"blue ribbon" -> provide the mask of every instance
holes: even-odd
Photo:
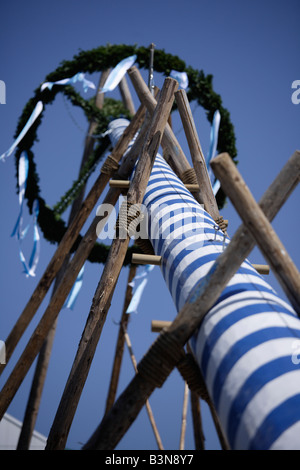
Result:
[[[29,225],[23,231],[23,215],[24,197],[26,189],[29,163],[27,154],[24,150],[21,154],[19,161],[18,173],[19,195],[19,199],[20,211],[16,223],[12,232],[11,237],[16,237],[19,243],[19,255],[26,277],[34,277],[39,258],[40,246],[40,238],[38,228],[37,220],[39,212],[39,204],[37,198],[33,203],[33,247],[28,265],[27,263],[21,247],[22,241],[25,237],[28,231]]]
[[[82,82],[84,92],[87,92],[89,88],[96,89],[94,83],[90,81],[85,78],[85,74],[81,72],[80,72],[73,76],[74,77],[64,79],[54,82],[44,82],[41,86],[41,91],[42,91],[47,88],[51,90],[54,85],[65,85],[78,82]]]
[[[78,295],[83,283],[83,277],[85,266],[86,265],[83,265],[80,271],[67,299],[63,307],[63,308],[67,308],[73,310]]]
[[[23,129],[17,138],[14,142],[9,149],[0,156],[0,160],[5,161],[5,158],[9,157],[12,154],[19,143],[23,138],[29,129],[41,113],[43,109],[43,104],[40,100],[36,105],[31,115]]]
[[[135,55],[128,57],[119,62],[115,68],[111,71],[104,85],[99,92],[100,93],[105,93],[114,90],[118,85],[122,79],[125,75],[128,69],[135,63],[137,57],[138,56]]]
[[[141,267],[141,273],[136,275],[133,280],[129,285],[133,288],[133,295],[129,305],[126,312],[128,314],[134,313],[138,313],[137,310],[145,287],[148,281],[148,277],[149,273],[154,267],[154,265],[146,265]]]
[[[170,76],[179,82],[179,86],[183,89],[187,89],[189,83],[187,73],[185,72],[180,72],[175,70],[171,70],[170,75]]]

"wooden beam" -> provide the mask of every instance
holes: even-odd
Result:
[[[131,315],[126,313],[132,297],[132,288],[131,283],[136,273],[137,266],[131,265],[129,270],[126,290],[122,314],[120,322],[119,330],[116,347],[113,366],[111,376],[109,388],[107,397],[106,402],[105,415],[111,409],[115,401],[123,356],[125,341],[125,337],[124,332],[127,328],[128,323]]]
[[[135,109],[131,94],[128,85],[127,81],[126,76],[124,76],[119,84],[120,94],[121,92],[122,100],[124,105],[129,111],[132,116],[136,115],[135,114]]]
[[[152,410],[150,404],[148,400],[147,399],[145,404],[150,423],[159,449],[164,450],[161,438],[156,424]],[[135,373],[139,372],[137,370],[137,362],[135,357],[130,339],[128,332],[125,328],[126,327],[122,326],[126,343],[130,356],[135,372]]]
[[[205,437],[203,432],[202,419],[201,414],[200,399],[196,392],[191,391],[191,407],[193,423],[194,438],[195,444],[195,449],[198,450],[205,450]]]
[[[216,222],[220,217],[220,216],[217,204],[212,188],[205,160],[201,147],[193,117],[185,90],[182,89],[177,91],[175,97],[188,144],[193,163],[202,200],[203,200],[205,210],[210,214]]]
[[[184,394],[182,411],[182,415],[181,430],[180,435],[179,450],[184,450],[185,446],[185,436],[186,432],[187,416],[188,400],[189,394],[189,390],[188,385],[185,381],[184,386]]]
[[[146,400],[156,388],[156,384],[151,380],[147,380],[141,372],[141,366],[147,362],[151,363],[156,357],[156,352],[158,348],[163,358],[163,351],[168,349],[169,341],[177,343],[182,346],[186,343],[203,319],[205,315],[214,304],[232,277],[256,244],[243,224],[237,231],[229,244],[219,257],[217,262],[201,284],[193,299],[184,306],[170,326],[164,333],[164,336],[160,335],[145,355],[138,367],[139,373],[135,375],[127,387],[120,396],[109,414],[105,416],[86,444],[83,446],[83,450],[95,450],[114,449],[139,413]],[[259,202],[269,220],[273,219],[291,192],[297,186],[300,170],[300,152],[296,151]],[[169,360],[168,364],[164,361],[164,371],[161,366],[158,371],[161,385],[176,365],[178,359],[174,357],[173,366],[168,355]],[[169,340],[165,340],[166,334]]]
[[[268,261],[274,274],[281,285],[296,312],[300,317],[300,273],[265,215],[255,200],[233,161],[228,154],[224,153],[218,156],[211,162],[211,166],[216,176],[220,181],[225,192],[230,199],[243,221],[245,225],[254,238],[264,256]]]

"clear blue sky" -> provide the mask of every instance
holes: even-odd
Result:
[[[2,2],[0,38],[0,79],[6,83],[6,105],[0,105],[0,155],[11,145],[18,120],[24,106],[47,74],[55,69],[63,59],[71,59],[80,51],[108,44],[136,44],[147,47],[153,41],[157,48],[178,56],[194,68],[214,76],[214,89],[223,98],[223,104],[230,112],[237,139],[239,169],[258,200],[293,152],[299,148],[300,105],[291,103],[292,81],[300,79],[299,54],[299,23],[300,5],[298,0],[259,0],[245,1],[229,0],[141,1],[53,0],[49,2],[41,0],[11,0]],[[52,206],[70,186],[77,175],[87,123],[80,112],[71,108],[72,120],[61,96],[48,108],[39,131],[39,142],[34,148],[43,196]],[[26,279],[22,273],[16,242],[10,235],[18,214],[14,159],[12,155],[0,168],[1,222],[0,242],[1,264],[0,276],[1,296],[0,339],[5,340],[56,248],[42,239],[40,260],[36,279]],[[64,310],[60,314],[51,362],[36,428],[46,436],[49,432],[77,347],[103,266],[87,264],[84,283],[74,311]],[[103,413],[118,329],[112,320],[119,321],[129,268],[123,268],[119,282],[82,398],[69,435],[68,447],[78,449],[84,444],[100,421]],[[152,271],[138,314],[132,317],[129,330],[137,360],[141,358],[156,337],[150,330],[151,319],[173,320],[176,311],[159,269]],[[163,388],[155,392],[150,400],[165,449],[178,449],[184,383],[174,370]],[[272,224],[296,264],[300,265],[298,222],[299,192],[298,187]],[[139,417],[119,445],[118,449],[157,449],[145,410]],[[9,409],[9,413],[22,420],[33,372],[32,368]],[[218,449],[219,445],[207,408],[202,406],[207,449]],[[200,108],[194,115],[203,150],[207,153],[209,142],[209,127]],[[38,321],[34,319],[1,379],[1,388]],[[240,221],[229,201],[222,214],[229,222],[229,234],[233,235]],[[133,370],[126,350],[120,384],[121,391],[133,376]],[[186,447],[193,450],[192,422],[189,414]],[[257,248],[249,259],[255,263],[265,262]],[[50,292],[38,312],[37,319],[43,314],[50,297]],[[188,151],[183,131],[178,137],[188,157]],[[271,273],[268,280],[281,294],[281,289]],[[161,77],[155,75],[155,82],[161,84]],[[179,120],[173,126],[179,130]],[[97,84],[98,77],[92,77]]]

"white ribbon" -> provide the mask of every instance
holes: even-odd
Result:
[[[218,141],[218,136],[221,117],[220,112],[216,110],[213,117],[213,120],[211,128],[210,137],[210,145],[208,155],[206,161],[207,166],[209,175],[211,182],[213,182],[215,177],[211,169],[210,164],[211,160],[216,156],[216,153]],[[220,187],[220,183],[216,180],[213,186],[214,195],[215,194],[216,194]]]
[[[73,310],[78,295],[83,283],[83,277],[85,266],[86,265],[83,265],[79,273],[70,293],[64,305],[64,308],[67,308]]]
[[[5,158],[9,157],[12,154],[19,143],[23,138],[29,129],[41,113],[43,109],[43,104],[40,100],[36,105],[31,115],[23,129],[17,138],[9,149],[4,153],[0,156],[0,160],[5,161]]]
[[[141,267],[141,273],[136,275],[133,280],[129,285],[133,288],[133,295],[129,305],[126,312],[128,314],[134,313],[138,313],[137,310],[145,287],[148,281],[148,275],[150,271],[154,268],[154,265],[146,265]]]
[[[118,85],[122,79],[125,75],[128,69],[135,63],[137,57],[138,56],[135,55],[128,57],[119,62],[115,68],[111,71],[104,85],[99,92],[100,93],[105,93],[114,90]]]
[[[19,204],[20,208],[19,215],[12,233],[10,237],[14,237],[17,233],[18,239],[24,238],[27,229],[22,233],[23,213],[24,197],[26,189],[27,180],[29,163],[28,161],[28,157],[26,152],[22,152],[19,160],[18,173],[19,198]]]
[[[180,72],[175,70],[171,70],[170,75],[170,76],[179,82],[179,86],[183,89],[187,89],[189,83],[188,81],[188,77],[186,72]]]
[[[5,342],[1,340],[0,341],[0,364],[6,364],[6,349]]]
[[[89,88],[96,89],[95,84],[85,78],[85,74],[81,72],[77,73],[77,74],[70,78],[66,78],[55,82],[44,82],[41,86],[41,91],[42,91],[47,88],[51,90],[54,85],[66,85],[71,83],[82,82],[84,92],[88,92],[87,91]]]
[[[18,173],[19,197],[19,201],[20,209],[18,218],[11,235],[13,238],[15,235],[19,243],[19,254],[21,262],[23,266],[26,277],[30,276],[34,278],[39,258],[40,248],[40,239],[37,221],[39,210],[38,200],[36,199],[33,204],[33,247],[28,265],[27,263],[21,247],[22,241],[27,233],[29,226],[27,226],[23,231],[23,214],[24,198],[26,189],[28,173],[28,166],[29,168],[27,152],[22,152],[19,160]]]

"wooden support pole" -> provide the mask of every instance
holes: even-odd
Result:
[[[169,124],[167,124],[162,139],[162,146],[164,150],[164,157],[175,173],[181,178],[186,171],[192,169],[184,153]],[[156,105],[156,100],[151,94],[138,69],[134,66],[128,70],[128,74],[140,100],[147,108],[148,112],[152,114]],[[199,203],[203,203],[201,196],[199,192],[195,192],[194,197]]]
[[[127,81],[126,76],[124,76],[121,81],[119,85],[120,92],[122,97],[122,100],[124,105],[129,111],[132,116],[135,114],[135,109],[131,94],[128,85]]]
[[[205,450],[205,437],[203,431],[200,402],[199,396],[195,392],[191,391],[191,404],[193,424],[195,447],[196,450]]]
[[[66,256],[70,251],[80,232],[80,231],[97,202],[112,175],[101,173],[90,191],[77,214],[68,228],[32,295],[20,316],[6,340],[6,364],[0,364],[0,372],[2,372],[24,332],[41,304],[59,270],[62,266]],[[145,107],[141,105],[136,114],[126,129],[116,145],[111,155],[116,161],[119,161],[143,121],[145,114]]]
[[[182,417],[181,430],[180,437],[179,450],[184,450],[185,446],[185,436],[186,432],[187,416],[188,401],[189,395],[189,390],[188,385],[185,381],[184,386],[184,397],[183,402]]]
[[[216,222],[220,217],[220,216],[217,204],[212,188],[204,156],[201,147],[193,117],[185,90],[182,89],[177,91],[175,97],[188,144],[199,187],[200,194],[203,201],[205,210],[210,214]]]
[[[295,265],[269,222],[261,209],[255,200],[237,168],[228,154],[224,153],[218,156],[211,162],[211,166],[216,176],[220,181],[225,192],[230,199],[243,221],[245,225],[254,238],[263,254],[268,261],[274,273],[299,317],[300,317],[300,273]]]
[[[255,245],[254,240],[243,224],[237,231],[226,249],[221,253],[213,267],[200,285],[194,297],[181,310],[169,328],[159,335],[138,366],[139,372],[134,377],[118,399],[112,409],[104,418],[87,443],[83,446],[83,450],[102,449],[114,449],[138,414],[145,401],[155,389],[157,385],[153,380],[149,380],[143,370],[144,364],[152,364],[159,350],[161,357],[168,356],[168,363],[164,362],[164,370],[162,370],[162,361],[159,362],[160,368],[157,372],[157,377],[161,385],[176,365],[178,358],[174,356],[172,365],[168,349],[170,344],[177,344],[180,348],[186,343],[203,319],[205,315],[217,300],[228,283]],[[260,205],[269,220],[273,219],[289,195],[298,183],[300,171],[300,152],[296,151],[287,163],[260,201]]]
[[[115,400],[123,356],[125,339],[124,336],[124,328],[126,331],[130,316],[126,312],[132,297],[132,288],[131,283],[136,273],[137,266],[131,265],[129,269],[128,279],[123,308],[120,324],[113,366],[106,404],[105,414],[111,408]],[[135,113],[133,102],[125,76],[124,76],[119,86],[125,107],[133,114]],[[137,141],[143,142],[146,129],[148,125],[147,119],[145,121],[134,146],[142,147]],[[126,160],[130,160],[128,157]],[[131,164],[133,167],[133,162]]]
[[[132,263],[135,264],[140,264],[145,265],[149,264],[154,265],[161,265],[162,256],[144,254],[134,253],[133,252],[132,259]],[[269,267],[268,265],[256,264],[252,264],[255,270],[256,269],[258,273],[267,275],[268,273],[269,275]]]
[[[97,233],[101,232],[110,214],[120,195],[120,190],[116,188],[111,188],[108,192],[103,202],[107,210],[105,214],[96,216],[90,226],[78,247],[59,285],[55,291],[45,312],[29,341],[18,362],[0,394],[0,415],[5,412],[8,406],[22,382],[36,356],[40,350],[44,341],[53,325],[77,277],[79,272],[90,253],[97,239]],[[139,155],[145,129],[142,129],[140,135],[124,159],[118,172],[120,177],[126,177],[130,174]]]
[[[164,450],[161,438],[155,422],[154,416],[150,405],[149,400],[146,400],[145,404],[150,423],[154,434],[155,439],[160,450]],[[135,372],[135,373],[139,372],[137,370],[137,363],[129,336],[128,331],[122,326],[125,339],[130,356]]]
[[[127,328],[128,323],[131,315],[126,313],[132,297],[132,286],[130,285],[136,273],[137,266],[131,265],[129,270],[126,290],[122,314],[120,322],[119,331],[117,340],[115,353],[113,366],[111,376],[109,388],[107,397],[106,404],[105,414],[111,409],[115,401],[123,356],[125,340],[124,332]]]
[[[128,230],[125,238],[118,237],[113,240],[105,267],[95,293],[90,312],[67,383],[50,432],[46,448],[48,450],[63,449],[65,445],[68,434],[89,370],[102,330],[116,285],[123,263],[129,242]],[[128,202],[134,204],[141,204],[163,133],[174,99],[174,94],[178,86],[177,82],[170,78],[166,78],[155,111],[152,117],[144,145],[128,193]]]

